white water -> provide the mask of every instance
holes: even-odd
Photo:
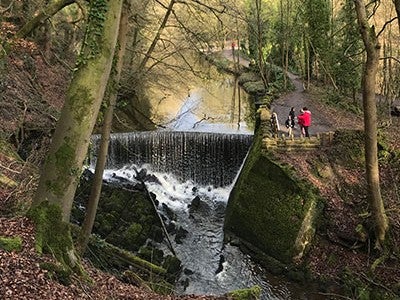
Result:
[[[210,186],[199,186],[193,181],[181,182],[170,174],[151,171],[151,166],[146,165],[142,166],[129,166],[116,170],[105,170],[104,180],[113,181],[117,177],[122,177],[135,183],[136,170],[143,168],[157,177],[160,183],[146,182],[147,189],[157,195],[156,199],[161,203],[158,207],[160,213],[167,217],[162,205],[167,205],[176,215],[176,220],[172,221],[177,228],[181,227],[189,233],[182,239],[182,243],[178,243],[174,240],[175,235],[171,234],[172,244],[178,258],[182,261],[183,271],[176,287],[176,292],[180,294],[197,294],[220,295],[236,289],[247,288],[257,284],[262,287],[263,291],[262,299],[289,299],[290,291],[282,281],[277,285],[273,286],[262,276],[263,272],[256,264],[251,261],[250,257],[244,254],[236,247],[228,245],[223,246],[223,222],[225,209],[232,186],[217,188]],[[191,212],[189,206],[196,196],[200,197],[202,204],[199,209]],[[220,256],[224,256],[223,269],[216,273],[220,265]],[[168,253],[169,249],[162,243],[159,247]]]
[[[176,242],[172,233],[171,237],[173,246],[178,258],[182,261],[183,271],[176,287],[177,293],[184,294],[209,294],[220,295],[233,290],[250,287],[257,284],[262,288],[262,299],[306,299],[302,290],[298,291],[287,281],[268,275],[246,255],[241,252],[237,247],[223,244],[223,225],[225,209],[233,183],[228,186],[216,188],[212,185],[206,186],[199,186],[196,182],[179,180],[169,173],[153,172],[151,164],[131,167],[127,166],[120,169],[114,169],[106,170],[104,178],[112,181],[115,175],[131,180],[135,183],[136,170],[146,168],[150,174],[154,174],[158,179],[160,183],[146,182],[147,189],[154,193],[160,203],[159,212],[167,216],[161,204],[167,205],[176,215],[176,219],[171,222],[187,231],[187,236],[180,242]],[[240,117],[248,113],[248,103],[243,101],[240,114],[236,112],[238,104],[232,103],[232,92],[227,93],[228,89],[232,90],[232,85],[224,84],[217,87],[222,90],[217,99],[210,89],[202,88],[192,91],[169,126],[169,130],[205,132],[214,132],[252,134],[252,131]],[[189,205],[197,195],[201,200],[200,209],[190,211]],[[224,259],[223,268],[218,272],[221,255]],[[168,252],[168,248],[164,245],[159,245],[164,251]]]

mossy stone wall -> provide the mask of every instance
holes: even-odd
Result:
[[[315,218],[315,202],[317,198],[301,180],[296,180],[292,170],[279,164],[273,160],[272,155],[262,150],[262,136],[256,133],[254,142],[240,175],[231,193],[227,207],[224,228],[227,236],[233,235],[253,245],[268,255],[286,264],[291,263],[294,257],[305,251],[299,248],[298,242],[302,241],[305,247],[309,243],[310,235]],[[302,236],[306,232],[307,243]],[[309,216],[311,208],[314,216]],[[307,222],[304,221],[307,214]]]

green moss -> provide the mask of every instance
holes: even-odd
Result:
[[[0,249],[2,249],[9,252],[13,251],[17,251],[17,252],[21,251],[22,247],[22,239],[19,237],[0,237]]]
[[[71,270],[69,269],[64,268],[62,265],[58,264],[44,262],[44,263],[39,264],[41,268],[48,271],[47,276],[51,279],[56,280],[62,284],[64,285],[68,285],[72,282],[70,277],[72,274]]]
[[[46,181],[46,185],[47,189],[57,196],[62,197],[69,184],[68,178],[72,175],[78,177],[80,173],[80,169],[75,167],[76,163],[75,159],[76,155],[76,141],[68,137],[66,137],[63,143],[54,154],[48,158],[50,163],[54,163],[56,170],[57,176],[55,179]]]
[[[160,223],[158,218],[150,201],[146,198],[147,194],[137,191],[130,191],[123,189],[113,187],[108,185],[104,185],[102,191],[96,216],[93,232],[99,235],[108,242],[125,249],[129,251],[136,251],[145,244],[147,238],[155,235],[159,236],[160,228]],[[78,198],[75,199],[74,207],[79,207],[86,206],[86,200],[90,192],[90,182],[81,182],[77,192]],[[83,222],[83,215],[80,211],[74,208],[72,218],[79,224]]]
[[[257,255],[257,259],[262,265],[270,266],[269,260],[265,256],[280,262],[274,265],[272,272],[276,274],[288,273],[287,267],[295,267],[291,264],[300,260],[309,249],[314,239],[316,228],[324,203],[319,195],[319,191],[308,182],[297,177],[295,171],[291,166],[281,165],[274,157],[272,152],[264,151],[262,136],[257,131],[253,144],[240,175],[231,193],[228,203],[224,226],[227,243],[230,237],[235,236],[239,238],[241,243],[249,244],[261,250],[264,256]],[[300,282],[305,282],[305,275],[303,270],[295,268],[290,273]],[[283,263],[287,268],[281,267]]]
[[[258,75],[255,73],[250,72],[246,72],[242,74],[241,74],[238,79],[239,83],[240,84],[242,85],[247,82],[251,82],[258,81],[259,79]]]
[[[136,223],[132,223],[126,230],[123,235],[123,236],[127,243],[134,243],[136,244],[140,240],[143,229],[143,228],[140,224]]]
[[[252,95],[264,95],[266,92],[266,90],[263,82],[261,81],[253,81],[251,82],[245,82],[243,85],[243,89],[248,93]]]
[[[72,109],[73,107],[73,113],[74,121],[81,125],[85,125],[89,121],[88,118],[91,115],[88,112],[92,110],[92,106],[95,101],[89,88],[85,86],[79,85],[76,90],[70,91],[70,97],[68,97],[69,104]]]
[[[334,139],[334,143],[335,147],[330,148],[330,160],[342,165],[350,167],[363,167],[365,160],[365,149],[364,144],[365,136],[364,132],[360,131],[350,130],[341,130],[335,132]],[[347,155],[343,155],[344,152]]]
[[[61,209],[58,205],[50,204],[47,202],[43,202],[38,205],[30,209],[27,216],[34,221],[36,230],[35,241],[36,250],[40,253],[48,253],[53,255],[68,272],[74,272],[83,275],[84,273],[80,264],[80,263],[75,255],[69,224],[62,221],[62,216]]]
[[[89,246],[90,251],[87,251],[86,254],[93,264],[103,270],[109,271],[112,270],[120,270],[133,269],[139,272],[142,271],[144,275],[151,276],[159,275],[163,276],[167,274],[167,270],[135,255],[130,252],[115,246],[93,235],[92,235],[89,241]]]
[[[156,248],[154,248],[146,246],[147,247],[142,247],[139,249],[138,256],[141,258],[153,263],[157,265],[159,265],[162,263],[164,254],[163,251]]]
[[[261,151],[261,136],[256,135],[254,143],[237,182],[228,201],[224,226],[225,230],[254,245],[267,254],[285,263],[290,263],[294,255],[299,254],[295,246],[300,230],[304,230],[302,238],[307,238],[306,244],[311,238],[307,235],[313,234],[312,227],[304,226],[303,220],[309,209],[314,208],[311,204],[317,199],[309,187],[294,179],[290,170],[283,167],[274,162],[271,157]],[[313,224],[314,218],[309,215],[309,225]]]
[[[181,268],[181,262],[177,257],[169,255],[170,256],[167,256],[164,263],[163,262],[163,266],[167,271],[168,273],[172,274],[176,274],[180,272]]]
[[[228,297],[230,297],[234,300],[256,300],[260,299],[261,295],[261,288],[257,285],[247,289],[243,289],[237,290],[227,293]]]

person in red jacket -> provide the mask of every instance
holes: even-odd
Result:
[[[300,109],[300,113],[297,117],[299,127],[301,134],[301,136],[304,136],[305,135],[304,126],[304,113],[303,109]]]
[[[304,129],[304,133],[305,137],[310,137],[309,134],[309,128],[311,125],[311,113],[308,109],[307,107],[303,107],[302,124]]]

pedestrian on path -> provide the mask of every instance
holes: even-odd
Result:
[[[291,115],[289,113],[289,115],[285,123],[285,125],[288,130],[288,136],[289,138],[293,136],[293,132],[292,131],[294,127],[294,120],[293,120]]]
[[[303,107],[303,125],[305,137],[310,137],[309,134],[309,128],[311,125],[311,113],[308,109],[307,107]]]
[[[289,117],[291,118],[292,128],[294,128],[295,124],[295,108],[293,107],[292,106],[289,112]]]
[[[300,113],[297,117],[299,127],[301,135],[301,137],[304,137],[305,135],[304,122],[305,122],[304,118],[304,113],[303,109],[300,109]]]

